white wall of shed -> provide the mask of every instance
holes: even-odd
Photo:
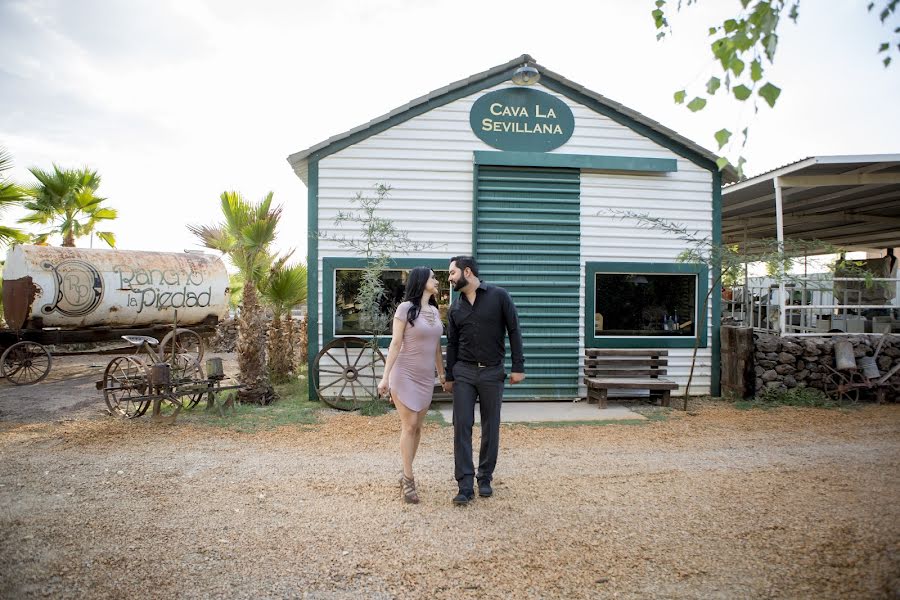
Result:
[[[338,210],[347,210],[357,191],[372,195],[376,184],[385,183],[393,187],[389,198],[380,206],[379,215],[391,219],[413,239],[437,244],[422,256],[449,256],[472,253],[473,151],[496,151],[476,137],[468,124],[471,106],[481,95],[511,86],[505,83],[473,94],[413,118],[326,157],[318,163],[318,224],[322,232],[351,236],[355,233],[345,224],[338,230],[333,223]],[[585,261],[673,262],[684,245],[657,232],[638,230],[621,221],[600,214],[605,207],[636,210],[682,222],[704,234],[712,230],[712,175],[657,143],[616,122],[539,84],[537,88],[562,100],[574,111],[575,131],[568,142],[551,153],[678,159],[678,172],[659,175],[627,175],[581,172],[582,266]],[[324,257],[355,256],[331,240],[320,240],[317,266],[319,324],[317,332],[320,348],[323,340],[323,262]],[[693,394],[709,392],[711,371],[711,338],[707,348],[700,351],[692,385]],[[670,376],[684,386],[690,364],[691,349],[669,349]],[[584,304],[582,292],[581,314],[583,323]]]

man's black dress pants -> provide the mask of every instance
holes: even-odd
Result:
[[[476,475],[473,462],[472,445],[472,432],[474,421],[474,408],[477,399],[480,407],[481,429],[481,439],[477,479],[491,481],[497,460],[499,445],[500,416],[504,384],[506,376],[503,365],[480,367],[476,364],[464,362],[456,362],[453,369],[453,410],[455,477],[461,492],[473,492]]]

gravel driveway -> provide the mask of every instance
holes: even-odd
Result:
[[[171,426],[104,418],[65,422],[0,423],[0,597],[185,598],[229,597],[390,598],[898,598],[900,587],[900,405],[869,406],[849,411],[794,409],[739,411],[725,404],[704,403],[690,415],[675,410],[669,419],[640,425],[553,427],[504,426],[494,496],[464,508],[452,506],[452,429],[429,423],[416,465],[422,505],[404,506],[399,499],[396,416],[325,415],[319,425],[283,428],[251,434],[181,423]]]

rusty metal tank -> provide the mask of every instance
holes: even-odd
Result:
[[[224,263],[218,257],[200,253],[177,253],[16,245],[8,252],[3,272],[3,292],[4,316],[9,327],[16,329],[115,327],[132,327],[172,323],[176,309],[180,327],[216,322],[226,315],[229,279]]]

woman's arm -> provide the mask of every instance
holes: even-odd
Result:
[[[395,315],[392,326],[392,337],[387,358],[386,360],[382,379],[378,386],[378,393],[382,395],[389,393],[389,378],[390,372],[399,354],[401,347],[407,321],[399,316]]]
[[[439,339],[436,348],[435,363],[436,369],[441,386],[446,382],[445,376],[444,369],[443,357],[441,349],[440,341]]]

